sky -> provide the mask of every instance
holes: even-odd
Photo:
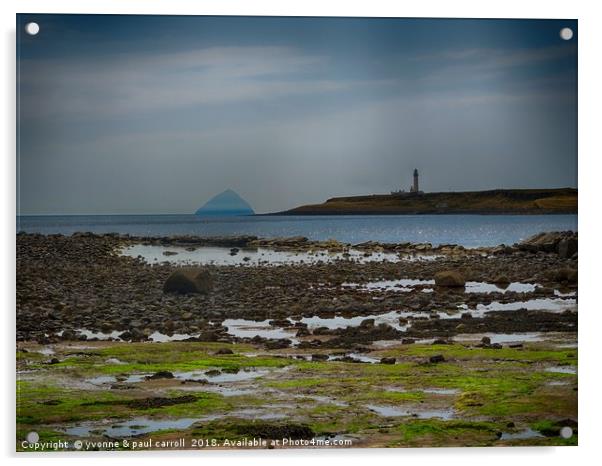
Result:
[[[17,15],[18,155],[17,205],[19,214],[125,214],[192,213],[214,195],[229,188],[239,193],[259,213],[279,211],[340,196],[386,193],[410,187],[414,167],[420,171],[420,188],[427,192],[519,188],[577,187],[577,20],[400,19],[70,15]],[[25,23],[36,21],[41,29],[35,37],[25,34]],[[564,26],[573,29],[573,39],[566,41],[559,36]]]

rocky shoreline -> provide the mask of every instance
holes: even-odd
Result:
[[[558,289],[576,295],[577,275],[577,235],[570,231],[537,235],[520,244],[471,249],[453,245],[363,243],[352,245],[331,241],[320,242],[299,238],[262,239],[250,236],[232,238],[166,237],[137,237],[129,235],[78,233],[71,236],[27,234],[17,234],[17,339],[50,342],[62,339],[83,340],[88,338],[80,330],[102,333],[119,332],[120,338],[127,341],[144,341],[154,332],[190,335],[190,341],[245,341],[229,333],[223,323],[225,319],[268,320],[275,326],[287,326],[294,330],[303,345],[325,346],[352,346],[385,339],[434,335],[452,338],[455,334],[489,331],[577,331],[577,314],[572,311],[541,318],[535,312],[499,312],[468,319],[472,309],[494,303],[518,303],[532,299],[558,299]],[[290,251],[343,252],[342,258],[331,262],[255,267],[204,265],[215,283],[209,294],[164,294],[163,285],[178,266],[168,262],[149,264],[142,259],[122,256],[119,251],[132,244],[140,244],[193,249],[214,246],[231,248],[232,254],[259,247]],[[411,311],[425,315],[411,318],[413,325],[405,333],[384,324],[371,328],[329,331],[320,328],[309,332],[300,320],[316,316],[322,318],[378,315],[393,310]],[[381,280],[432,280],[436,274],[448,270],[458,271],[468,282],[501,284],[499,290],[485,293],[468,293],[463,289],[436,286],[428,293],[430,286],[417,286],[406,292],[343,286],[347,283],[364,284]],[[399,262],[382,261],[360,262],[344,256],[350,250],[360,251],[365,257],[381,252],[399,254]],[[503,290],[510,283],[537,283],[530,293]],[[434,319],[437,310],[446,313],[450,318]],[[288,346],[291,342],[265,342],[269,344]],[[545,316],[551,314],[544,307],[538,311]],[[418,260],[403,260],[414,255]]]
[[[60,449],[73,450],[79,439],[106,442],[100,449],[122,449],[122,439],[146,442],[152,439],[176,449],[193,448],[200,437],[216,440],[205,448],[228,448],[232,439],[245,449],[253,435],[278,440],[283,434],[319,442],[332,441],[329,447],[572,445],[577,444],[577,235],[570,232],[543,233],[517,245],[472,249],[449,245],[313,242],[303,238],[159,238],[81,233],[70,236],[17,234],[17,449],[25,449],[28,432],[37,431],[44,442],[62,442]],[[239,260],[234,264],[190,264],[177,258],[187,255],[198,259],[217,253]],[[285,250],[284,262],[244,261],[245,256]],[[140,245],[158,252],[159,260],[125,254]],[[573,430],[569,439],[558,434],[567,425]]]

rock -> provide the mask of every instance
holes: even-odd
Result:
[[[104,333],[109,333],[113,328],[113,326],[111,322],[102,322],[100,326],[101,331]]]
[[[482,336],[481,343],[484,345],[489,345],[491,344],[491,340],[490,337],[484,336],[483,338]]]
[[[165,379],[173,379],[174,377],[173,373],[172,373],[168,371],[159,371],[149,376],[144,377],[148,380]]]
[[[393,357],[382,357],[380,361],[381,364],[394,364],[396,363],[396,359]]]
[[[456,271],[449,270],[447,271],[443,271],[436,273],[434,278],[436,286],[447,287],[464,287],[466,281],[462,274]]]
[[[316,354],[312,354],[311,359],[313,361],[323,361],[328,360],[328,355],[326,354],[322,354],[318,353]]]
[[[401,341],[402,344],[413,344],[415,343],[415,339],[411,338],[403,338]]]
[[[209,272],[201,268],[195,267],[184,267],[176,270],[169,276],[164,285],[163,289],[164,293],[193,294],[193,293],[202,294],[208,294],[213,288],[213,280]]]
[[[434,355],[429,358],[429,362],[432,363],[437,363],[444,362],[445,360],[444,356],[440,354],[436,355]]]
[[[293,342],[289,339],[284,338],[282,339],[275,339],[269,340],[265,342],[265,347],[268,349],[281,349],[289,347],[292,343]]]
[[[446,340],[442,339],[435,339],[432,344],[435,345],[446,345],[450,343]]]
[[[572,258],[573,255],[577,253],[578,245],[577,238],[571,238],[566,238],[561,240],[558,244],[557,250],[560,257],[564,259]]]
[[[145,340],[148,338],[137,328],[131,328],[129,329],[129,333],[130,335],[129,340],[134,341],[138,341]]]
[[[312,439],[317,435],[310,427],[304,424],[299,424],[288,422],[284,424],[280,423],[275,424],[267,421],[255,420],[254,421],[236,424],[234,428],[237,435],[250,438],[256,437],[266,439],[281,439],[285,438],[296,439]],[[268,449],[271,444],[272,449],[275,442],[268,442]]]
[[[506,288],[511,282],[507,276],[503,275],[498,275],[493,281],[493,283],[503,288]]]
[[[518,244],[518,248],[521,250],[533,252],[557,252],[557,248],[560,241],[563,239],[564,235],[562,232],[546,232],[544,233],[539,233],[530,237]]]
[[[234,354],[232,350],[229,348],[221,348],[214,353],[217,355],[229,355]]]
[[[75,340],[77,339],[77,335],[76,334],[73,330],[67,329],[68,330],[64,330],[61,336],[62,339],[65,340]]]
[[[375,321],[375,319],[371,318],[369,319],[362,320],[359,326],[361,327],[359,328],[369,328],[374,327]]]
[[[163,254],[165,256],[173,256],[178,254],[178,252],[172,251],[164,251]]]
[[[549,272],[552,279],[558,282],[565,282],[571,284],[576,284],[578,280],[578,273],[577,269],[574,269],[567,267],[559,269]]]

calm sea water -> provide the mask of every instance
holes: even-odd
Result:
[[[200,218],[194,215],[95,215],[91,216],[17,216],[17,231],[35,232],[44,234],[59,233],[68,235],[78,231],[101,233],[116,232],[144,236],[186,235],[215,236],[255,235],[261,237],[305,236],[313,240],[323,240],[333,238],[343,242],[356,243],[368,241],[391,242],[429,242],[435,245],[450,243],[472,247],[514,243],[542,231],[577,230],[577,215],[415,215],[355,216],[261,216],[218,218]]]

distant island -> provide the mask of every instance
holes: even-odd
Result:
[[[224,216],[235,216],[254,215],[254,211],[250,204],[246,201],[237,193],[230,189],[228,189],[213,197],[194,213],[199,216],[223,217]]]
[[[545,189],[498,189],[485,191],[445,192],[424,193],[416,188],[408,192],[401,191],[388,194],[381,194],[347,197],[338,197],[332,198],[321,204],[305,205],[281,212],[274,213],[269,215],[346,215],[421,214],[577,214],[578,196],[577,189],[571,188]]]

